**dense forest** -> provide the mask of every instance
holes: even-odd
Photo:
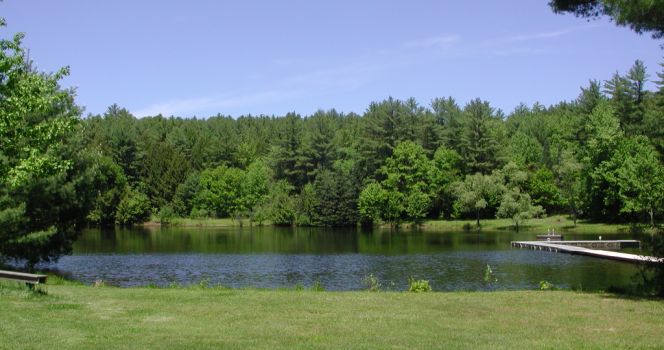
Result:
[[[550,214],[563,214],[605,222],[642,222],[654,225],[664,210],[664,169],[661,161],[664,150],[664,73],[657,73],[656,91],[645,90],[649,76],[642,62],[637,60],[629,71],[602,82],[591,80],[575,100],[547,107],[519,105],[509,115],[492,107],[490,102],[478,99],[462,104],[450,97],[438,98],[423,106],[412,98],[404,101],[391,98],[370,104],[362,115],[328,110],[304,117],[294,112],[283,116],[230,116],[218,115],[203,119],[156,116],[141,118],[114,104],[102,115],[88,115],[79,125],[70,146],[90,156],[97,171],[93,207],[86,219],[94,225],[133,224],[157,216],[166,222],[173,217],[227,217],[250,220],[257,224],[334,226],[379,223],[417,222],[425,219],[476,218],[510,217],[517,226],[523,219]]]

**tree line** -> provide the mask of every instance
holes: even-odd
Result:
[[[72,141],[80,151],[93,155],[99,178],[91,212],[86,217],[90,223],[101,225],[130,224],[147,220],[151,214],[161,217],[226,217],[285,225],[341,226],[363,224],[417,222],[427,219],[475,218],[479,226],[481,218],[501,217],[512,218],[516,226],[528,217],[565,213],[572,216],[607,222],[644,222],[654,225],[664,209],[664,173],[662,169],[664,97],[664,73],[657,73],[655,92],[644,89],[649,78],[644,64],[637,60],[629,71],[602,82],[592,79],[575,100],[549,106],[521,104],[507,115],[479,98],[461,105],[453,97],[438,98],[423,106],[413,99],[401,100],[391,98],[370,104],[362,115],[329,110],[303,116],[293,112],[283,116],[214,116],[204,119],[155,116],[138,119],[125,109],[113,104],[104,114],[83,117]]]

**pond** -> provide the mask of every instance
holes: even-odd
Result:
[[[604,290],[610,287],[630,284],[638,268],[627,263],[556,253],[516,249],[509,244],[514,240],[534,240],[535,232],[440,232],[405,230],[379,230],[258,227],[254,228],[156,228],[113,229],[111,231],[86,230],[75,244],[72,255],[62,257],[58,263],[41,266],[85,283],[102,280],[107,284],[121,286],[138,286],[151,284],[159,286],[196,284],[201,282],[229,287],[292,288],[297,285],[309,287],[318,282],[327,290],[356,290],[366,288],[366,277],[373,273],[385,290],[405,290],[410,277],[429,280],[435,291],[536,289],[543,279],[559,287],[589,290]],[[489,284],[483,279],[487,265],[491,267],[496,281]],[[634,238],[628,234],[608,233],[604,239],[621,239]],[[567,235],[565,239],[597,239],[597,235]]]

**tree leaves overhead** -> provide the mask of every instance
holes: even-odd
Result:
[[[548,3],[555,13],[571,13],[577,16],[591,19],[601,16],[608,16],[618,25],[623,26],[627,26],[639,34],[648,32],[651,33],[653,38],[660,38],[664,37],[664,1],[660,0],[553,0]]]

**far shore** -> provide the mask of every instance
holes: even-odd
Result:
[[[609,223],[591,222],[579,219],[576,224],[568,216],[560,215],[555,215],[547,217],[527,220],[519,224],[519,231],[545,233],[552,231],[563,233],[624,233],[644,231],[650,229],[645,225],[636,225],[624,223]],[[471,232],[482,231],[516,231],[515,225],[511,219],[482,219],[478,228],[475,220],[426,220],[420,223],[405,222],[397,226],[388,224],[379,225],[378,229],[397,229],[406,230],[415,229],[427,231],[452,232],[467,231]],[[163,224],[157,219],[150,220],[138,226],[147,227],[159,227],[163,226],[180,227],[249,227],[274,226],[269,222],[257,223],[248,219],[214,218],[193,219],[189,218],[174,218],[168,224]]]

